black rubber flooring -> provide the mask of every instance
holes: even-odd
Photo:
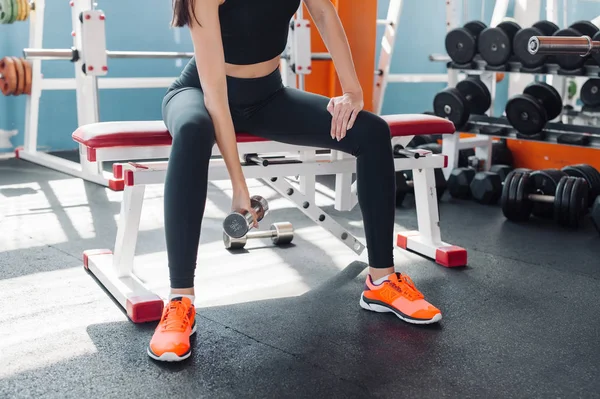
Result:
[[[505,221],[499,208],[443,198],[440,207],[443,240],[467,248],[470,262],[467,268],[447,269],[419,256],[397,251],[397,269],[410,275],[429,300],[442,309],[445,318],[438,325],[421,327],[407,324],[389,314],[373,314],[360,309],[358,302],[366,271],[346,248],[311,224],[304,215],[257,183],[250,184],[251,191],[268,196],[274,208],[269,218],[293,221],[299,235],[290,248],[273,248],[268,242],[256,243],[238,256],[221,249],[219,224],[229,207],[226,185],[211,185],[199,256],[198,285],[198,332],[193,342],[193,357],[179,364],[163,364],[152,361],[144,352],[155,325],[134,325],[82,267],[81,254],[84,249],[112,247],[121,194],[20,160],[0,161],[0,397],[5,398],[529,398],[600,398],[600,237],[589,221],[579,231],[564,230],[547,221],[534,220],[518,225]],[[148,187],[138,247],[139,268],[147,283],[163,295],[168,287],[162,225],[162,186]],[[326,206],[333,216],[362,238],[360,211],[338,213]],[[397,229],[417,227],[411,200],[396,215]],[[322,182],[331,188],[330,178]]]

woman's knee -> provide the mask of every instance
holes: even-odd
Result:
[[[355,128],[357,128],[360,144],[360,151],[363,152],[372,149],[377,151],[381,151],[389,147],[391,153],[391,133],[389,125],[384,119],[373,113],[362,111],[356,121]]]
[[[197,115],[176,121],[169,130],[173,138],[172,147],[179,147],[190,150],[197,150],[206,149],[212,151],[212,147],[215,142],[215,135],[214,126],[210,117],[206,115]]]

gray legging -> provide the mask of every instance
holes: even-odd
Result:
[[[389,126],[383,119],[367,111],[360,112],[353,127],[342,141],[333,140],[330,135],[332,117],[326,109],[329,101],[326,97],[283,86],[279,69],[264,77],[248,79],[227,77],[229,102],[235,129],[274,141],[298,145],[337,150],[357,156],[357,187],[359,204],[363,218],[370,267],[385,268],[393,266],[393,236],[395,209],[395,173]],[[173,138],[166,179],[164,199],[166,240],[170,273],[171,288],[193,288],[199,239],[207,194],[209,161],[215,141],[215,129],[205,105],[194,58],[183,70],[181,75],[169,89],[163,101],[163,118]]]

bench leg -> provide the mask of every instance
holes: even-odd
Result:
[[[164,303],[160,297],[149,290],[137,277],[133,271],[134,257],[140,222],[145,186],[126,186],[123,193],[114,252],[107,250],[96,250],[84,251],[84,267],[95,276],[102,285],[126,311],[128,317],[135,323],[140,323],[159,320],[162,314]]]
[[[412,251],[433,259],[438,263],[446,267],[452,267],[465,266],[467,263],[467,253],[465,249],[446,243],[441,240],[441,234],[439,224],[439,214],[435,180],[434,169],[429,168],[425,169],[417,169],[413,170],[415,200],[418,222],[418,230],[400,232],[397,237],[397,246],[403,249]]]
[[[271,187],[281,195],[296,204],[299,209],[316,223],[328,231],[358,255],[362,254],[366,246],[344,228],[330,216],[319,208],[312,200],[304,195],[301,191],[297,189],[284,178],[280,178],[262,179],[265,183]]]

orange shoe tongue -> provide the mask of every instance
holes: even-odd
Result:
[[[187,305],[187,306],[191,305],[191,301],[189,298],[185,297],[173,297],[171,300],[171,302],[174,301],[183,303]]]

